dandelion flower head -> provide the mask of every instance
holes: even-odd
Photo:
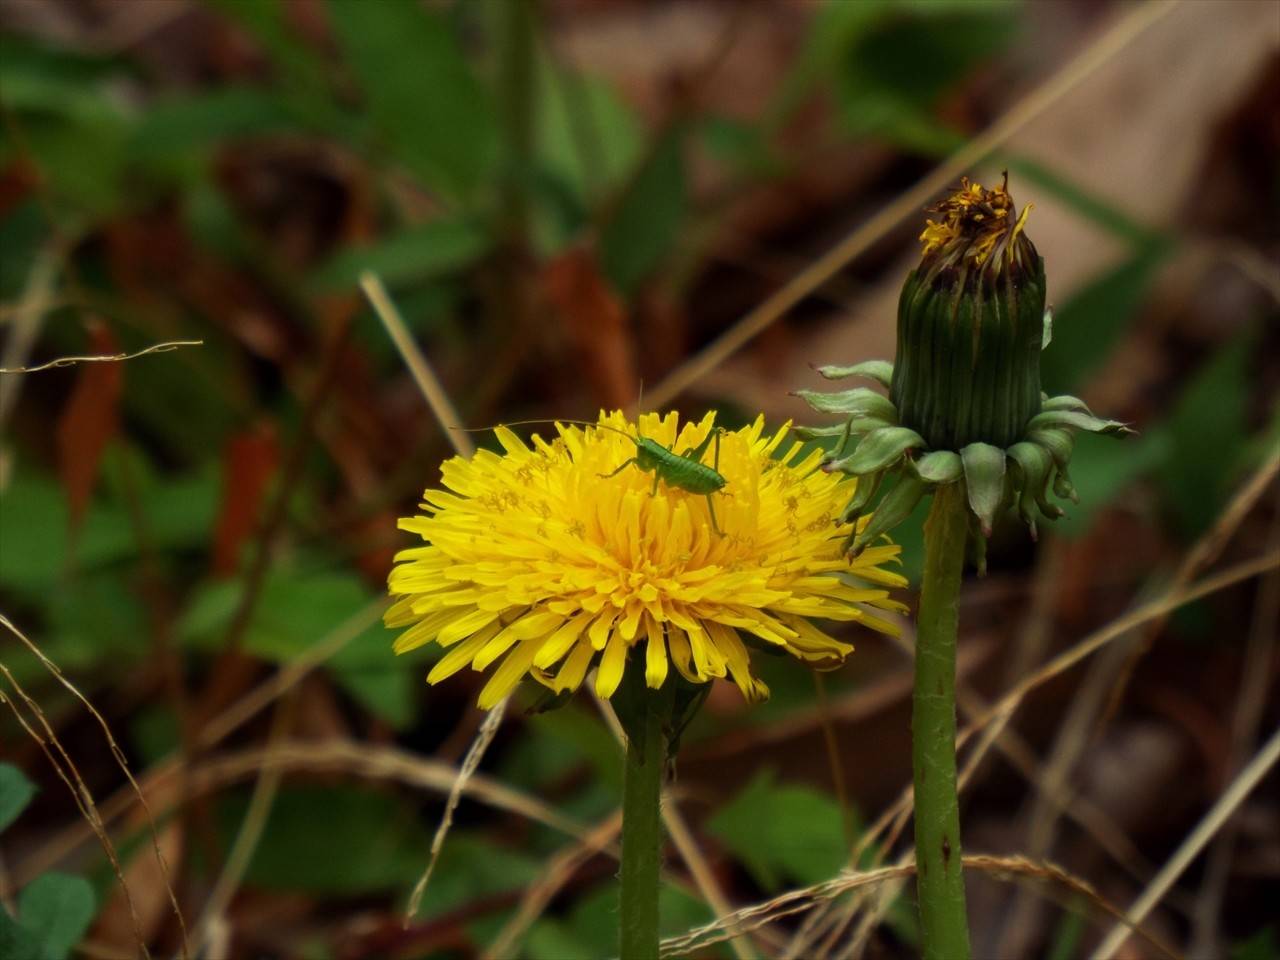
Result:
[[[680,426],[676,413],[641,415],[635,425],[616,412],[599,416],[600,427],[556,424],[558,436],[549,442],[536,435],[527,443],[505,426],[495,431],[504,453],[481,450],[469,459],[455,457],[442,465],[443,488],[426,490],[421,515],[400,520],[400,528],[420,535],[426,544],[400,552],[388,582],[397,599],[384,617],[389,628],[405,628],[394,645],[397,654],[433,642],[446,650],[427,678],[433,685],[467,666],[491,673],[480,695],[480,707],[493,707],[529,674],[556,692],[576,690],[595,666],[595,690],[606,699],[617,690],[625,669],[642,669],[649,688],[662,687],[672,667],[694,684],[727,677],[752,701],[767,697],[767,687],[752,673],[748,645],[775,648],[819,668],[837,665],[853,648],[809,619],[856,622],[882,633],[896,633],[896,625],[874,611],[902,609],[886,588],[905,586],[904,578],[886,568],[900,549],[884,541],[850,561],[842,546],[851,528],[837,519],[857,480],[818,470],[823,452],[787,440],[787,427],[766,435],[763,419],[721,436],[718,469],[727,482],[714,497],[714,526],[705,496],[681,490],[632,465],[604,479],[637,452],[632,436],[647,437],[680,454],[698,445],[714,428],[714,413]],[[709,467],[714,462],[714,440],[702,459]]]
[[[941,220],[928,220],[920,238],[925,259],[936,253],[953,252],[956,260],[968,259],[980,267],[995,253],[1013,256],[1018,249],[1032,205],[1028,204],[1018,213],[1008,190],[1008,176],[1006,171],[1002,184],[989,190],[962,177],[960,188],[930,209],[942,216]]]

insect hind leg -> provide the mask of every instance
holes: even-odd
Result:
[[[705,494],[713,530],[718,536],[723,536],[723,532],[719,528],[712,498],[712,493]]]
[[[702,441],[698,444],[677,455],[684,459],[689,459],[700,463],[702,458],[714,438],[715,442],[714,469],[718,470],[720,442],[720,437],[724,430],[718,427],[713,427]]]

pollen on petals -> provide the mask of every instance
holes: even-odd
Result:
[[[750,645],[776,648],[819,668],[838,664],[853,648],[812,621],[855,622],[879,632],[895,632],[895,623],[871,611],[903,609],[888,593],[906,581],[886,566],[896,561],[898,548],[885,542],[849,562],[842,549],[849,528],[836,519],[856,480],[814,469],[819,456],[787,440],[787,428],[766,435],[762,418],[709,444],[700,461],[726,480],[713,496],[714,523],[706,496],[667,482],[633,464],[604,479],[636,454],[635,436],[651,439],[680,455],[696,447],[715,430],[713,412],[697,422],[680,424],[675,413],[642,415],[634,424],[618,412],[601,414],[597,426],[556,425],[554,437],[524,440],[506,427],[496,431],[503,452],[481,451],[470,459],[454,458],[442,465],[443,490],[426,490],[420,515],[401,520],[400,526],[426,543],[399,553],[388,587],[397,600],[386,614],[387,626],[403,630],[394,647],[397,653],[432,643],[444,649],[427,678],[433,685],[466,668],[487,673],[479,705],[492,708],[529,675],[557,692],[576,690],[595,668],[594,688],[602,698],[615,693],[626,670],[641,670],[648,686],[659,688],[673,672],[695,684],[721,677],[732,681],[749,701],[765,698],[768,688],[751,672]]]

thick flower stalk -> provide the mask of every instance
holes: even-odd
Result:
[[[1036,536],[1038,518],[1056,519],[1063,512],[1048,495],[1076,499],[1067,471],[1076,430],[1113,434],[1129,432],[1123,424],[1094,417],[1082,401],[1070,396],[1049,397],[1040,391],[1040,353],[1051,341],[1044,264],[1025,230],[1030,205],[1018,213],[1008,192],[1007,177],[990,191],[968,180],[936,207],[921,236],[921,264],[908,275],[899,301],[897,359],[818,369],[828,380],[860,375],[879,383],[890,395],[862,387],[835,393],[798,392],[816,411],[843,415],[842,425],[800,430],[801,436],[840,438],[823,469],[861,479],[840,519],[859,523],[847,546],[854,556],[905,519],[928,493],[935,492],[925,530],[925,559],[919,608],[912,726],[918,890],[925,958],[965,959],[969,953],[956,793],[954,689],[958,596],[967,543],[976,545],[980,572],[985,570],[985,545],[997,517],[1012,507]]]
[[[883,540],[850,559],[842,546],[858,527],[838,515],[859,482],[852,477],[820,470],[823,454],[787,437],[787,427],[766,434],[762,418],[737,431],[718,431],[713,414],[680,426],[676,414],[642,416],[633,424],[617,411],[588,426],[556,424],[556,437],[525,442],[504,426],[495,431],[504,452],[480,451],[472,459],[453,458],[442,466],[443,488],[424,492],[421,514],[399,523],[426,543],[399,553],[388,587],[397,598],[384,620],[398,630],[397,653],[432,643],[445,651],[426,678],[433,685],[467,667],[487,675],[478,703],[490,709],[530,677],[550,696],[567,697],[594,672],[594,692],[612,701],[629,737],[623,840],[622,957],[656,956],[656,889],[661,840],[657,817],[657,792],[674,742],[713,679],[730,678],[750,702],[766,698],[769,690],[752,669],[750,648],[785,653],[814,668],[834,668],[854,649],[815,621],[855,623],[888,634],[897,628],[878,611],[904,609],[888,592],[906,581],[889,568],[899,548]],[[679,456],[712,438],[701,460],[725,481],[710,500],[634,463],[641,437]]]

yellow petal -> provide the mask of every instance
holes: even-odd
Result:
[[[613,695],[621,681],[626,660],[627,644],[618,632],[614,632],[609,641],[597,670],[596,683],[596,691],[599,696],[606,699]]]
[[[534,656],[541,642],[540,636],[524,640],[508,654],[481,691],[479,698],[480,709],[490,709],[510,693],[532,666]]]
[[[662,625],[647,616],[644,621],[647,633],[646,660],[646,683],[650,688],[657,689],[661,688],[666,679],[668,672],[668,660]]]
[[[580,640],[566,659],[555,679],[553,689],[558,693],[568,690],[576,690],[581,684],[596,652],[590,643]]]

